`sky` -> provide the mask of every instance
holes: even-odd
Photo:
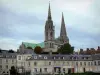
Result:
[[[44,41],[44,29],[45,23],[47,19],[49,2],[50,1],[51,8],[51,12],[52,18],[55,28],[55,35],[57,38],[60,34],[61,20],[61,15],[63,11],[66,26],[67,36],[68,34],[70,44],[75,47],[75,50],[77,50],[81,48],[85,49],[88,48],[98,48],[96,47],[100,46],[100,4],[100,0],[0,0],[0,48],[3,49],[9,50],[10,49],[17,50],[19,46],[20,46],[22,42],[39,43]]]

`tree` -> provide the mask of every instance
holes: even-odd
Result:
[[[31,49],[33,48],[29,46],[28,48],[27,46],[27,49]]]
[[[14,53],[14,51],[12,49],[7,52],[11,53]]]
[[[34,52],[37,54],[41,54],[43,50],[40,46],[36,46],[34,49]]]
[[[58,53],[65,54],[72,54],[74,50],[74,47],[70,47],[72,46],[68,43],[67,43],[63,45],[58,49]]]
[[[0,53],[2,53],[1,49],[0,48]]]
[[[17,71],[14,66],[11,66],[10,73],[10,75],[18,75],[17,72]]]

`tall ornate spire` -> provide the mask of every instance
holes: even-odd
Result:
[[[62,16],[61,25],[60,38],[63,43],[66,42],[68,42],[68,37],[67,36],[65,24],[64,19],[63,13],[62,11]]]
[[[48,14],[48,19],[52,19],[51,14],[50,3],[49,1],[49,5]]]

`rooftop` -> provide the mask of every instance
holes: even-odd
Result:
[[[39,47],[44,48],[44,42],[38,43],[39,44],[34,43],[22,42],[25,46],[27,48],[28,47],[32,47],[33,49],[37,46],[41,46]]]

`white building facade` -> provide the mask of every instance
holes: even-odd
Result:
[[[25,72],[29,72],[32,74],[30,75],[39,74],[55,74],[64,73],[68,73],[70,71],[72,73],[82,73],[91,71],[94,72],[100,72],[100,66],[99,62],[100,64],[100,59],[98,60],[96,60],[94,58],[94,56],[90,55],[31,55],[33,56],[28,56],[26,60],[24,60],[25,62],[23,67]],[[19,54],[18,56],[17,58],[19,58]],[[95,64],[95,62],[96,61],[97,64]],[[18,65],[18,61],[17,64],[18,66],[19,64]],[[19,61],[18,59],[16,60]],[[98,55],[94,55],[96,56]],[[99,54],[98,56],[100,56]],[[23,55],[22,56],[23,58]]]

